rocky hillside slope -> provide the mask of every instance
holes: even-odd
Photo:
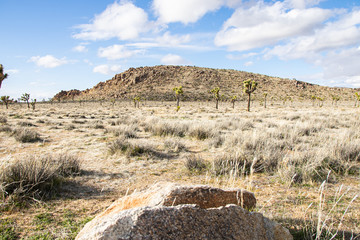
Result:
[[[62,91],[55,95],[53,99],[62,100],[76,100],[80,99],[87,100],[112,99],[130,99],[136,96],[139,96],[148,100],[175,100],[173,88],[179,86],[183,86],[184,93],[183,100],[208,100],[212,98],[210,91],[215,87],[220,87],[220,94],[228,97],[236,95],[241,99],[246,98],[242,92],[242,83],[244,80],[251,79],[258,82],[258,87],[253,96],[259,99],[263,97],[263,93],[268,93],[268,99],[281,100],[287,97],[294,99],[310,99],[312,95],[330,100],[335,96],[340,96],[342,100],[352,100],[356,89],[346,88],[333,88],[321,86],[300,81],[293,79],[293,80],[241,71],[224,69],[216,69],[188,66],[156,66],[152,67],[147,67],[131,68],[124,72],[116,75],[111,79],[105,82],[101,82],[92,88],[82,91],[76,90]]]

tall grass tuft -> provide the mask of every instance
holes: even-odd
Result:
[[[64,177],[80,173],[80,162],[78,158],[70,155],[59,155],[57,156],[50,156],[40,157],[30,156],[21,160],[18,160],[0,170],[0,188],[1,198],[4,200],[14,199],[18,200],[35,199],[40,199],[52,196],[58,189]]]
[[[12,135],[14,136],[17,141],[24,143],[31,143],[39,141],[43,141],[42,140],[39,133],[37,133],[37,132],[27,128],[14,128],[13,131]]]

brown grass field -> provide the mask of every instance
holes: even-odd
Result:
[[[10,105],[8,111],[1,105],[0,126],[0,171],[1,188],[0,223],[0,239],[73,239],[84,224],[120,197],[146,188],[159,181],[169,181],[187,184],[204,184],[225,188],[244,188],[255,193],[257,200],[257,211],[289,228],[296,239],[360,239],[360,201],[358,197],[360,190],[360,109],[354,107],[354,102],[338,102],[337,106],[325,101],[322,107],[310,102],[268,102],[266,110],[260,102],[253,102],[251,112],[246,111],[246,102],[236,102],[234,110],[230,102],[221,102],[217,111],[214,102],[180,102],[181,110],[176,112],[176,102],[140,102],[140,108],[134,108],[133,103],[124,101],[113,104],[109,102],[61,103],[38,103],[35,110],[27,109],[25,104]],[[9,192],[9,169],[17,163],[42,162],[45,158],[58,163],[58,158],[81,163],[79,168],[68,174],[64,174],[51,184],[50,188],[34,191],[14,188]],[[34,164],[25,169],[31,172]]]

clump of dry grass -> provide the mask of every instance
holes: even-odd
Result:
[[[165,149],[166,149],[171,152],[177,152],[175,153],[186,150],[186,146],[185,145],[181,140],[182,139],[176,138],[169,138],[171,139],[167,139],[164,141],[164,145]]]
[[[186,155],[185,167],[191,172],[201,173],[206,170],[208,166],[207,165],[206,163],[201,157],[194,154],[192,154],[187,156]]]
[[[195,124],[197,125],[193,125],[189,128],[188,133],[190,137],[193,137],[199,140],[204,140],[208,138],[212,138],[212,137],[217,135],[220,133],[216,133],[213,127],[214,126],[210,126],[207,124]]]
[[[4,116],[0,116],[0,123],[2,124],[6,124],[7,122],[7,118]]]
[[[29,156],[4,167],[0,171],[0,190],[2,199],[7,202],[16,201],[20,201],[30,199],[42,199],[50,196],[55,192],[56,192],[61,183],[63,178],[75,174],[79,174],[80,170],[80,160],[76,157],[62,154],[57,156],[47,156],[43,157]]]
[[[0,126],[0,132],[5,132],[10,133],[14,130],[9,126],[5,126],[7,125],[3,126]]]
[[[189,128],[188,124],[179,122],[173,123],[175,122],[158,121],[156,122],[152,121],[147,124],[144,126],[145,131],[148,131],[157,136],[171,136],[184,137]]]
[[[141,156],[149,156],[164,157],[164,155],[154,149],[154,146],[142,142],[142,143],[131,142],[124,138],[125,137],[121,137],[113,141],[108,144],[109,153],[111,154],[115,154],[118,152],[126,154],[128,157]]]
[[[37,133],[37,132],[27,128],[14,128],[12,134],[14,136],[17,141],[24,143],[31,143],[39,141],[43,141],[42,140],[39,133]]]
[[[309,204],[304,213],[303,211],[302,227],[298,229],[293,229],[292,226],[288,226],[294,238],[294,239],[317,240],[350,239],[348,240],[357,239],[360,237],[360,233],[341,230],[345,215],[349,213],[350,209],[358,197],[358,194],[349,197],[349,189],[344,189],[342,184],[335,192],[335,195],[327,197],[325,193],[328,183],[325,179],[320,186],[318,192],[319,196],[317,202],[315,201]],[[285,225],[290,224],[285,222]]]
[[[114,136],[119,137],[124,136],[122,137],[129,138],[136,138],[137,136],[138,127],[134,124],[128,125],[121,124],[120,126],[116,127],[112,127],[106,128],[105,133],[110,132],[114,134]]]
[[[25,121],[21,121],[17,123],[18,126],[25,127],[34,127],[37,126],[33,124],[33,123]]]

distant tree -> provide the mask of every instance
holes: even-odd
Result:
[[[263,93],[264,99],[264,108],[266,108],[266,101],[268,93]]]
[[[359,101],[360,103],[360,94],[356,92],[355,93],[356,100],[355,103],[355,108],[357,105],[360,106]]]
[[[116,100],[117,99],[111,99],[110,102],[112,103],[112,107],[114,107]]]
[[[139,99],[141,98],[137,96],[133,98],[134,105],[135,109],[137,106],[139,109],[139,103],[141,99]]]
[[[337,102],[341,99],[339,98],[341,97],[334,95],[332,97],[332,105],[334,105],[334,102],[337,107]]]
[[[218,103],[220,99],[220,96],[219,91],[220,93],[220,89],[221,88],[217,87],[213,89],[212,88],[211,93],[215,94],[212,96],[214,96],[216,103],[216,109],[218,109]]]
[[[317,97],[313,95],[311,97],[313,107],[315,103],[315,101],[317,98]]]
[[[180,96],[183,95],[183,91],[182,86],[178,86],[180,87],[174,87],[173,90],[175,93],[177,101],[177,109],[180,109],[178,108],[180,105]]]
[[[37,101],[36,99],[32,99],[31,104],[33,110],[35,110],[35,106]]]
[[[7,109],[8,109],[8,105],[12,100],[11,101],[9,96],[1,96],[0,101],[1,99],[1,103],[2,102],[5,104],[6,108]]]
[[[244,94],[245,92],[248,96],[248,105],[247,110],[250,111],[251,94],[252,93],[256,90],[257,86],[257,82],[253,80],[252,82],[249,78],[249,80],[243,81],[243,88]]]
[[[237,99],[237,96],[232,96],[230,101],[231,101],[233,109],[234,109],[235,103]]]
[[[21,100],[26,102],[28,107],[29,108],[30,108],[29,99],[30,99],[30,95],[31,94],[25,93],[21,96]]]
[[[3,81],[4,80],[8,77],[8,74],[3,72],[4,71],[3,66],[4,65],[0,64],[0,89]]]
[[[319,97],[315,98],[319,101],[319,106],[322,107],[323,106],[323,102],[325,98]]]

